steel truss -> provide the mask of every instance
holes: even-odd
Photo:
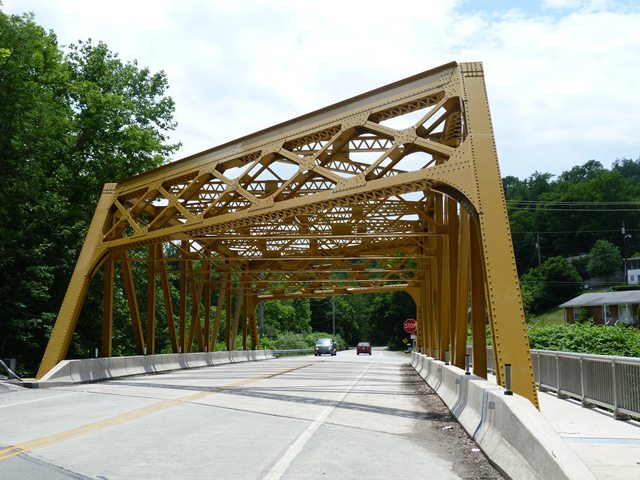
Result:
[[[468,324],[473,332],[474,374],[486,376],[485,322],[489,321],[498,383],[504,384],[505,364],[511,364],[513,390],[537,403],[525,323],[481,63],[450,63],[114,184],[105,185],[38,373],[39,378],[65,357],[91,280],[101,267],[104,273],[102,356],[111,356],[114,267],[119,263],[138,353],[154,353],[156,291],[162,292],[173,351],[189,352],[195,341],[203,352],[215,348],[221,323],[220,312],[225,305],[227,349],[241,331],[244,348],[259,348],[255,306],[263,300],[401,290],[409,292],[416,304],[418,350],[463,368]],[[144,327],[134,285],[132,264],[147,262],[147,313]],[[167,265],[179,272],[180,305],[172,305]],[[217,292],[217,316],[210,318],[212,292]]]

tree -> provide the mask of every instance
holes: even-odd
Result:
[[[376,345],[381,345],[386,344],[393,349],[401,349],[404,345],[401,339],[409,337],[403,328],[403,322],[409,318],[415,318],[416,314],[416,307],[414,302],[408,293],[402,292],[386,292],[375,296],[372,304],[369,310],[369,315],[371,323],[372,338],[371,342]]]
[[[538,313],[552,307],[556,307],[561,303],[577,295],[582,285],[582,279],[580,275],[570,262],[562,257],[557,256],[548,259],[538,267],[533,268],[521,277],[521,285],[522,295],[525,311],[532,313]]]
[[[274,335],[285,332],[302,333],[311,333],[311,327],[310,323],[311,317],[311,310],[309,304],[309,299],[303,298],[297,299],[276,300],[264,302],[264,321],[267,332]]]
[[[10,16],[0,12],[0,159],[0,271],[0,310],[4,313],[0,326],[0,350],[5,356],[16,357],[28,373],[35,370],[58,310],[103,184],[158,166],[178,147],[167,142],[167,132],[173,129],[173,100],[165,95],[167,80],[163,72],[153,74],[134,63],[124,63],[102,43],[94,45],[89,41],[71,47],[67,55],[58,47],[55,33],[47,32],[35,23],[32,15]],[[85,309],[81,319],[96,324],[99,313]],[[98,304],[100,293],[92,289],[87,304]],[[82,327],[76,335],[82,337]]]
[[[622,263],[622,259],[619,248],[605,240],[598,240],[595,243],[588,256],[587,271],[592,277],[603,277],[607,280],[620,270]]]

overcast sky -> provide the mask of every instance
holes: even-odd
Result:
[[[167,0],[0,0],[4,14],[34,13],[36,22],[55,32],[61,46],[90,38],[103,41],[123,60],[135,60],[155,71],[167,72],[179,126],[171,138],[184,144],[174,159],[187,156],[375,88],[451,61],[483,61],[502,174],[524,178],[536,171],[556,174],[594,158],[609,167],[616,158],[640,158],[640,3],[634,0],[573,0],[511,1],[491,0],[332,0],[230,1]]]

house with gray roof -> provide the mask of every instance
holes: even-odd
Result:
[[[560,305],[564,310],[564,317],[566,322],[573,323],[578,319],[581,309],[585,309],[595,322],[601,324],[612,325],[618,323],[638,325],[638,320],[640,304],[640,290],[627,290],[629,291],[584,293]]]

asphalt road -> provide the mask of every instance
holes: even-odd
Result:
[[[0,390],[0,479],[180,479],[373,479],[399,478],[417,475],[431,479],[501,478],[409,366],[406,355],[376,349],[372,356],[355,354],[354,350],[338,353],[337,357],[294,357],[172,372],[158,375],[130,377],[112,381],[50,389]]]

